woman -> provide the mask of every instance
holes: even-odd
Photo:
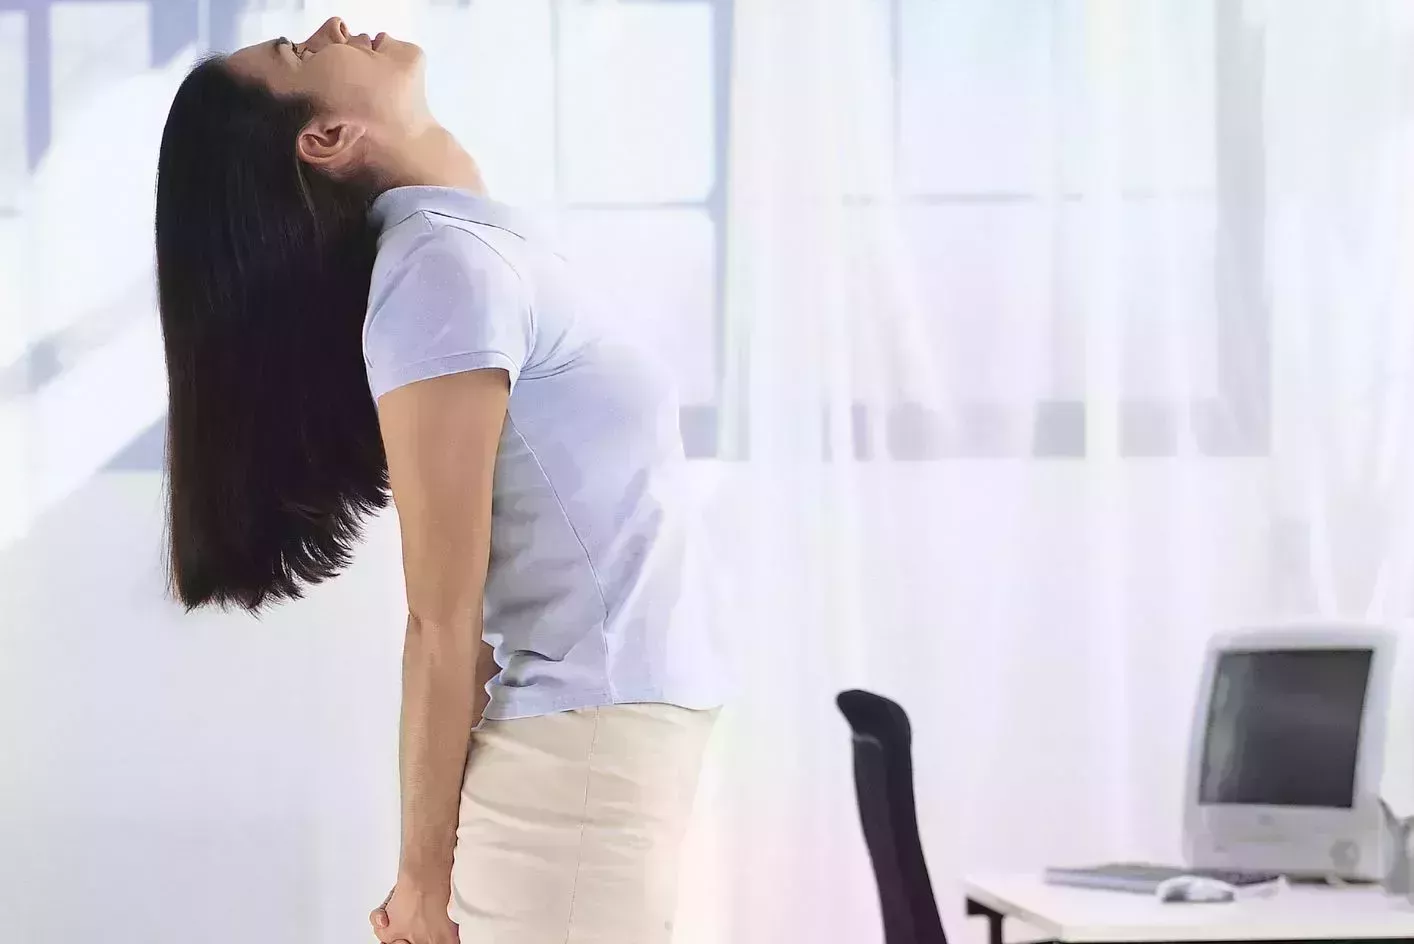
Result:
[[[234,604],[254,611],[337,573],[348,561],[362,515],[393,499],[399,511],[407,598],[401,733],[402,837],[396,885],[372,919],[379,940],[426,944],[465,942],[664,942],[669,940],[678,850],[718,697],[718,674],[698,615],[683,600],[686,479],[674,395],[662,374],[591,320],[563,259],[519,213],[486,199],[475,162],[427,111],[420,49],[387,36],[352,36],[336,17],[300,44],[280,38],[199,64],[177,92],[162,138],[156,224],[159,297],[170,385],[169,443],[171,567],[175,592],[188,607]],[[477,677],[488,678],[483,720],[477,725]]]

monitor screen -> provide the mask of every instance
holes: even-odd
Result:
[[[1202,762],[1199,801],[1204,804],[1248,804],[1297,807],[1352,808],[1361,729],[1373,650],[1348,648],[1233,651],[1220,654],[1214,676]]]

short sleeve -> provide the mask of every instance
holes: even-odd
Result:
[[[373,282],[363,344],[370,388],[375,399],[393,389],[423,380],[476,369],[499,368],[507,370],[512,390],[533,348],[532,320],[522,280],[507,260],[475,235],[454,227],[442,226],[420,237],[409,250]]]

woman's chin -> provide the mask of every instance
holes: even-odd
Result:
[[[416,44],[408,41],[397,39],[385,33],[381,33],[374,39],[372,48],[375,52],[405,61],[418,61],[424,57],[424,50]]]

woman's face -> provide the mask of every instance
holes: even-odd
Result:
[[[378,139],[396,135],[425,119],[427,112],[423,80],[423,51],[417,46],[380,33],[371,41],[367,34],[351,35],[341,18],[333,17],[301,43],[281,37],[232,52],[227,61],[232,70],[262,83],[278,96],[308,97],[316,103],[322,124],[349,123]]]

